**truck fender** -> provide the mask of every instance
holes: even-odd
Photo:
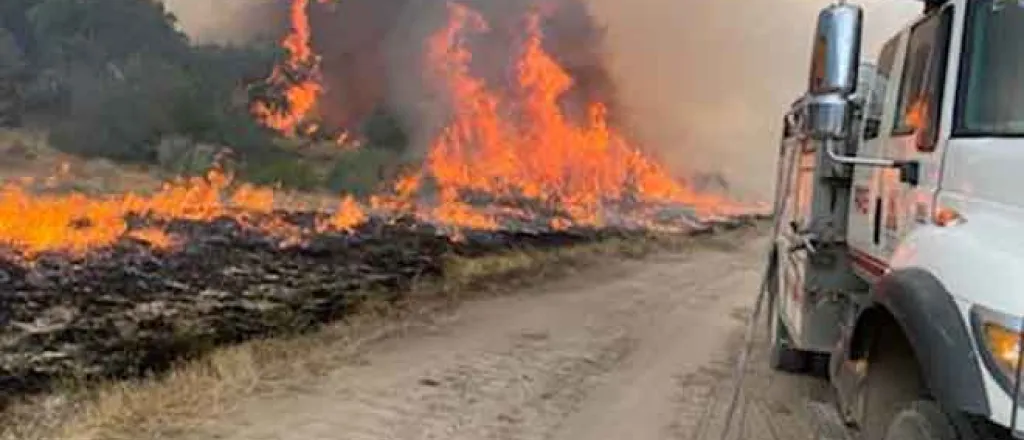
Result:
[[[977,353],[971,336],[951,295],[939,280],[928,272],[915,268],[896,269],[882,277],[872,290],[872,298],[875,308],[881,308],[890,314],[899,326],[913,349],[924,384],[928,386],[932,395],[943,407],[981,416],[991,415]],[[866,347],[867,341],[857,340],[873,332],[861,326],[871,326],[877,314],[869,308],[858,317],[851,346],[853,350],[858,351],[856,347]],[[888,335],[875,335],[882,338]]]

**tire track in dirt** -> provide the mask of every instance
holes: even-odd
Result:
[[[813,438],[814,428],[807,410],[807,403],[811,401],[829,401],[831,397],[828,382],[822,377],[789,374],[773,371],[769,367],[769,341],[766,334],[761,333],[755,342],[754,349],[749,358],[745,380],[736,417],[739,421],[732,429],[730,439],[783,440]],[[678,404],[679,419],[671,425],[669,438],[691,440],[719,440],[722,436],[726,414],[734,389],[733,379],[739,351],[744,343],[742,334],[738,331],[732,335],[729,346],[716,361],[707,364],[697,370],[678,377],[677,386],[680,391]],[[735,310],[735,319],[744,326],[751,310],[745,307]],[[760,322],[762,328],[766,325]]]
[[[765,241],[745,239],[722,246],[706,247],[642,262],[628,262],[511,296],[468,303],[429,330],[370,346],[357,363],[340,366],[308,390],[244,401],[238,411],[188,437],[231,440],[406,439],[498,440],[657,439],[671,438],[692,439],[710,403],[727,392],[731,362],[742,326],[736,311],[754,299]],[[805,433],[803,424],[787,421],[800,415],[777,402],[789,400],[800,386],[788,388],[776,376],[759,371],[750,382],[754,388],[763,387],[768,393],[752,392],[755,402],[748,417],[750,439],[770,431],[764,423],[794,425],[786,433]],[[763,367],[763,353],[754,358],[754,367]]]

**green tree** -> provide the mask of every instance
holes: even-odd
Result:
[[[65,65],[73,63],[81,63],[101,67],[108,63],[118,63],[139,55],[170,60],[180,60],[189,54],[187,37],[176,29],[174,17],[166,11],[162,3],[148,0],[43,0],[26,12],[41,63],[49,65]]]
[[[383,108],[378,108],[374,113],[369,116],[363,126],[362,131],[369,147],[391,151],[399,153],[403,152],[408,148],[410,141],[409,137],[400,120],[395,116],[393,112]]]
[[[251,118],[245,85],[265,77],[281,53],[274,43],[244,48],[191,45],[186,36],[177,30],[176,18],[157,0],[0,0],[0,46],[0,116],[13,113],[4,108],[25,108],[25,116],[51,128],[51,142],[57,148],[74,153],[126,161],[158,162],[158,146],[167,137],[181,137],[191,142],[232,148],[244,160],[246,155],[265,157],[277,148],[272,141],[274,135]],[[18,106],[5,105],[5,89],[18,84]],[[22,82],[10,82],[4,72],[7,66],[18,66]]]
[[[184,93],[190,85],[189,79],[180,67],[167,63],[140,58],[129,61],[114,74],[104,77],[90,77],[88,69],[76,71],[70,79],[73,92],[68,118],[54,129],[51,138],[55,146],[65,151],[91,156],[103,156],[118,160],[137,162],[156,162],[156,147],[163,137],[176,132],[175,112],[189,97]]]
[[[2,0],[0,3],[0,28],[4,28],[19,46],[27,57],[31,51],[33,46],[31,25],[28,20],[27,12],[43,0]]]
[[[13,36],[6,28],[0,27],[0,127],[20,125],[22,113],[22,97],[21,88],[25,66],[22,53]]]

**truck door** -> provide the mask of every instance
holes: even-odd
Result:
[[[876,191],[867,190],[871,196],[866,217],[870,217],[870,242],[855,244],[854,257],[860,270],[876,276],[881,275],[900,242],[915,226],[929,221],[941,163],[940,122],[944,98],[943,93],[949,64],[950,38],[954,10],[951,4],[929,14],[913,26],[900,43],[903,53],[896,56],[897,68],[890,69],[893,78],[899,78],[899,85],[887,90],[893,99],[888,99],[881,129],[878,137],[868,143],[881,149],[882,156],[904,161],[915,165],[902,169],[877,169],[871,181],[856,183],[876,185]],[[855,185],[855,208],[860,208],[861,217],[864,210],[858,205],[856,192],[861,190]]]
[[[874,71],[873,78],[861,78],[868,89],[865,106],[862,140],[858,155],[866,157],[883,157],[888,154],[885,148],[889,137],[881,134],[892,132],[895,119],[893,115],[898,95],[898,78],[902,68],[905,43],[905,33],[899,33],[883,46]],[[881,237],[882,203],[882,183],[884,169],[873,167],[856,167],[854,171],[848,237],[856,268],[864,276],[874,276],[880,268],[879,261],[883,258]]]
[[[937,191],[938,173],[941,165],[940,122],[945,97],[944,92],[949,63],[950,40],[954,9],[951,4],[930,14],[911,29],[902,71],[894,125],[887,146],[889,156],[916,164],[916,170],[887,170],[882,182],[883,214],[881,242],[884,259],[889,260],[904,237],[917,225],[930,222],[934,196]]]

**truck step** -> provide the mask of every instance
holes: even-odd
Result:
[[[834,405],[823,402],[808,402],[807,407],[811,422],[813,423],[816,433],[815,438],[818,440],[852,440],[850,433]]]

